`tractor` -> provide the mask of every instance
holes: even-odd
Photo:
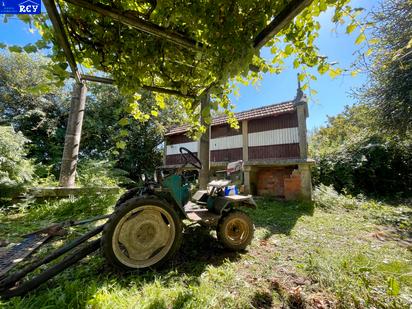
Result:
[[[228,186],[231,181],[227,179],[210,181],[207,190],[199,190],[192,195],[190,188],[192,176],[185,171],[188,166],[198,170],[202,169],[202,164],[198,157],[184,146],[179,149],[183,163],[180,167],[173,170],[167,169],[157,170],[153,178],[149,180],[144,176],[144,186],[129,190],[117,202],[114,213],[109,218],[103,229],[101,246],[103,253],[108,262],[117,268],[124,270],[133,270],[159,266],[166,262],[179,249],[182,239],[183,221],[186,220],[197,223],[209,228],[215,228],[219,242],[226,248],[230,250],[243,250],[249,245],[253,237],[254,227],[251,219],[246,213],[240,210],[243,207],[255,208],[256,204],[252,197],[240,195],[234,190],[228,193]]]

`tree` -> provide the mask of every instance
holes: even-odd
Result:
[[[0,123],[12,125],[16,130],[20,131],[30,140],[28,156],[39,162],[47,164],[56,163],[61,157],[65,129],[68,110],[67,94],[63,87],[57,87],[54,83],[50,72],[46,67],[52,65],[48,59],[37,54],[30,56],[25,53],[10,53],[8,54],[0,54]]]
[[[90,95],[87,99],[87,104],[82,139],[81,153],[83,157],[95,159],[110,159],[116,162],[115,166],[129,172],[129,177],[136,181],[142,173],[152,173],[156,167],[162,164],[163,150],[163,137],[167,127],[183,123],[184,112],[172,98],[165,99],[167,103],[156,115],[152,115],[138,122],[133,118],[141,115],[134,115],[126,99],[121,95],[116,87],[107,85],[95,84],[90,84],[89,89]],[[152,92],[144,91],[140,99],[140,110],[146,114],[149,114],[155,102]]]
[[[140,117],[126,99],[115,86],[92,83],[88,83],[89,88],[81,144],[81,160],[111,160],[115,166],[127,171],[130,177],[136,180],[141,173],[152,173],[155,167],[161,165],[163,135],[168,127],[181,123],[185,114],[173,98],[163,98],[167,104],[156,103],[154,96],[148,91],[142,92],[139,109],[150,116],[135,122],[134,117]],[[0,112],[1,122],[12,126],[28,138],[27,145],[28,157],[33,159],[38,163],[53,165],[52,172],[57,173],[61,158],[64,141],[64,134],[67,122],[69,102],[65,87],[58,87],[50,81],[48,76],[49,72],[44,66],[50,64],[46,58],[39,55],[29,55],[25,53],[8,53],[0,56]],[[158,117],[150,114],[153,105],[159,105]],[[47,88],[43,88],[39,93],[36,89],[43,83],[49,84]]]
[[[373,12],[370,22],[373,23],[372,34],[373,40],[377,43],[370,49],[371,55],[371,61],[362,66],[368,75],[368,79],[364,86],[357,93],[358,100],[373,106],[383,128],[404,135],[412,131],[412,18],[412,0],[387,0],[382,2],[377,11]]]

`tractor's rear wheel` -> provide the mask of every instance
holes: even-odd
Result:
[[[178,215],[172,206],[157,198],[153,197],[144,198],[140,197],[136,197],[126,201],[118,207],[105,225],[102,236],[102,247],[103,253],[107,261],[118,269],[127,270],[134,270],[160,266],[174,255],[180,246],[182,238],[182,223]]]
[[[217,234],[218,240],[222,243],[224,247],[234,251],[244,250],[251,242],[254,232],[254,226],[252,221],[249,216],[245,213],[241,211],[236,210],[232,210],[222,217],[219,221],[217,229]]]

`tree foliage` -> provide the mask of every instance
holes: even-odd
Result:
[[[385,0],[372,15],[370,22],[373,23],[372,32],[372,38],[377,44],[370,51],[372,59],[361,67],[368,73],[368,79],[364,86],[358,92],[357,97],[363,102],[374,106],[381,123],[387,129],[402,134],[406,134],[412,131],[412,18],[412,0]]]
[[[140,117],[140,115],[134,115],[132,108],[125,99],[114,86],[91,84],[89,90],[93,95],[87,98],[87,105],[84,123],[81,150],[83,156],[98,159],[110,159],[116,161],[115,166],[129,172],[129,177],[135,180],[143,173],[152,173],[156,167],[162,164],[163,150],[162,146],[163,136],[167,127],[183,123],[184,111],[179,109],[179,106],[173,98],[165,98],[167,104],[154,115],[150,113],[155,103],[154,95],[147,91],[143,91],[140,100],[141,109],[148,117],[142,121],[135,121],[135,117]]]
[[[165,105],[157,103],[153,94],[143,90],[140,100],[140,109],[148,116],[141,121],[134,121],[139,115],[115,86],[89,83],[87,100],[82,135],[80,151],[81,165],[87,166],[79,171],[86,174],[96,166],[106,166],[108,171],[116,167],[127,171],[130,177],[136,180],[141,173],[152,173],[155,167],[162,164],[162,149],[163,135],[167,127],[180,124],[184,116],[184,111],[174,98],[164,98]],[[27,156],[36,162],[36,174],[41,177],[58,174],[64,143],[64,134],[68,117],[69,99],[71,84],[64,87],[57,87],[52,83],[48,89],[38,93],[34,90],[41,81],[50,82],[48,78],[49,71],[43,67],[49,63],[45,58],[38,55],[29,56],[25,53],[9,53],[0,55],[0,119],[3,124],[11,125],[18,131],[28,138],[27,147]],[[153,105],[158,105],[158,111],[154,114]],[[104,164],[96,161],[104,161]]]
[[[68,101],[65,89],[62,87],[56,87],[51,80],[50,72],[46,67],[51,64],[46,58],[38,55],[29,56],[27,53],[10,53],[6,54],[0,54],[0,122],[4,124],[12,125],[16,130],[20,131],[31,141],[28,154],[30,157],[35,158],[37,162],[48,164],[54,163],[61,158],[65,127],[67,121],[68,107]]]
[[[310,143],[310,155],[318,161],[313,174],[315,183],[322,183],[326,185],[332,185],[339,191],[346,191],[352,194],[362,193],[381,196],[399,194],[407,196],[412,193],[412,146],[412,137],[406,138],[386,133],[380,128],[380,124],[374,115],[374,109],[367,105],[360,104],[350,107],[346,107],[344,112],[334,117],[329,117],[327,126],[319,129],[312,135]]]

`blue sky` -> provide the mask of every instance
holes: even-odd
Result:
[[[309,117],[307,125],[309,130],[324,125],[328,115],[335,115],[342,111],[345,105],[354,104],[354,99],[349,96],[351,89],[361,86],[365,79],[364,74],[359,74],[355,77],[348,75],[342,76],[332,79],[327,75],[318,76],[318,80],[311,83],[311,87],[319,93],[309,101]],[[232,98],[236,106],[235,112],[293,99],[296,93],[298,71],[293,69],[292,65],[287,61],[285,70],[279,75],[266,74],[258,87],[252,86],[240,86],[240,97]],[[328,56],[329,60],[339,62],[338,67],[349,68],[356,57],[354,53],[360,47],[354,44],[357,35],[356,31],[350,35],[345,34],[345,27],[336,27],[330,20],[332,12],[328,11],[319,17],[321,25],[320,35],[317,42],[321,54]],[[2,23],[3,18],[0,14],[0,43],[24,45],[30,42],[35,42],[39,36],[37,32],[31,33],[29,27],[15,18],[9,19],[8,23]],[[355,7],[362,7],[369,10],[376,4],[377,0],[352,0],[351,5]],[[268,50],[262,50],[262,56],[269,56]]]

